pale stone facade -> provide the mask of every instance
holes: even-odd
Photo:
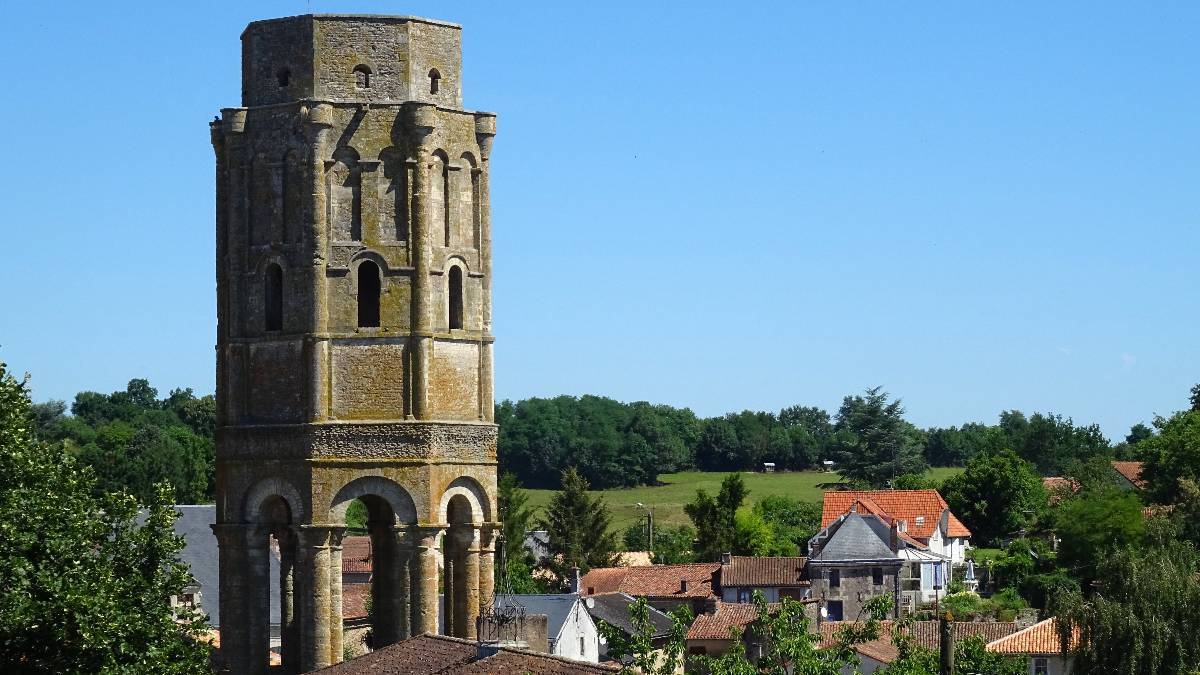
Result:
[[[274,536],[279,544],[282,657],[286,672],[308,672],[342,660],[341,544],[346,508],[356,498],[367,504],[374,552],[373,615],[376,644],[388,644],[422,632],[437,633],[439,581],[444,582],[447,633],[473,638],[476,618],[491,597],[496,505],[496,428],[493,422],[489,163],[496,116],[461,108],[461,29],[454,24],[407,17],[310,15],[250,23],[243,35],[243,107],[225,109],[211,125],[217,168],[217,535],[220,545],[222,652],[229,672],[265,673],[269,640],[269,542]]]

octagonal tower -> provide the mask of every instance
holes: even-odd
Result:
[[[269,584],[280,583],[281,652],[287,672],[307,672],[341,660],[341,545],[347,506],[357,498],[367,506],[373,549],[373,631],[379,645],[438,629],[439,574],[444,581],[446,633],[473,638],[480,607],[490,603],[496,507],[496,428],[493,422],[489,161],[496,116],[461,108],[461,27],[408,16],[308,15],[250,23],[243,34],[242,107],[224,109],[210,127],[217,165],[217,534],[220,546],[222,652],[232,673],[266,673],[271,638]],[[280,578],[269,579],[269,559],[278,549]]]

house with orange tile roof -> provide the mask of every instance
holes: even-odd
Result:
[[[686,639],[688,655],[718,656],[729,650],[734,644],[734,631],[740,632],[747,647],[747,655],[754,659],[756,651],[756,638],[748,628],[758,617],[757,605],[750,603],[734,603],[718,601],[710,604],[706,612],[698,614],[688,632]],[[816,630],[818,600],[803,600],[806,616],[810,619],[809,630]],[[771,602],[768,606],[772,611],[780,605]]]
[[[633,566],[628,567],[594,568],[581,578],[579,585],[579,593],[584,596],[608,593],[624,593],[636,598],[646,598],[651,605],[663,611],[670,611],[682,605],[688,605],[695,614],[702,612],[706,602],[718,599],[720,563],[694,563],[690,564]]]
[[[1028,661],[1030,675],[1065,675],[1071,671],[1069,651],[1075,649],[1078,645],[1080,636],[1077,628],[1073,633],[1064,652],[1062,641],[1055,618],[1050,618],[1004,637],[994,640],[986,645],[987,651],[1002,654],[1026,657]]]
[[[971,532],[950,510],[938,490],[924,489],[919,490],[839,491],[824,492],[822,527],[826,527],[853,507],[859,512],[879,516],[889,523],[896,522],[899,531],[923,546],[932,554],[948,558],[953,566],[965,563]]]
[[[1146,489],[1147,484],[1142,475],[1144,463],[1139,461],[1112,461],[1112,466],[1118,477],[1118,481],[1121,486],[1126,489],[1131,489],[1142,490]]]

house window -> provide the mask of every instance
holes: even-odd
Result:
[[[915,524],[918,526],[923,526],[924,524],[924,516],[916,516],[915,519]]]
[[[433,94],[438,94],[439,92],[441,75],[437,69],[433,69],[429,71],[430,93]]]
[[[279,87],[284,88],[288,87],[290,80],[290,71],[286,68],[281,68],[276,72],[277,82]]]
[[[1048,659],[1043,657],[1033,658],[1033,671],[1034,675],[1049,675]]]
[[[879,567],[876,567],[871,569],[872,581],[873,585],[878,586],[882,586],[884,582],[884,574],[883,569]]]
[[[689,654],[694,655],[706,655],[707,653],[706,647],[700,646],[693,646],[688,648]]]
[[[586,654],[585,647],[585,639],[582,635],[579,638],[579,654],[582,656]]]
[[[839,600],[835,601],[828,601],[826,604],[826,618],[830,621],[843,621],[843,602]]]
[[[840,570],[836,569],[830,569],[828,575],[828,584],[830,588],[840,588]]]
[[[373,262],[368,260],[361,263],[358,269],[358,327],[380,327],[380,302],[381,284],[379,267]]]
[[[737,591],[737,601],[740,603],[747,603],[751,601],[751,593],[750,589],[746,588],[739,588]]]
[[[185,593],[182,597],[182,605],[189,608],[195,608],[195,601],[194,594],[190,593]]]

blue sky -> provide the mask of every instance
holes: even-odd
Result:
[[[1200,53],[1200,3],[1002,3],[939,9],[892,3],[688,3],[224,2],[197,3],[6,3],[0,34],[6,162],[1,163],[4,305],[0,314],[0,360],[33,375],[34,398],[71,398],[78,390],[112,391],[141,375],[164,391],[180,385],[211,393],[214,379],[213,160],[206,124],[219,109],[240,103],[239,33],[251,19],[314,12],[404,13],[443,18],[464,25],[464,104],[501,115],[492,163],[497,398],[590,393],[688,406],[703,415],[804,403],[835,409],[842,396],[879,384],[905,400],[910,420],[922,426],[994,420],[1002,409],[1061,412],[1122,438],[1131,424],[1183,407],[1189,387],[1200,379],[1197,253],[1200,246]]]

